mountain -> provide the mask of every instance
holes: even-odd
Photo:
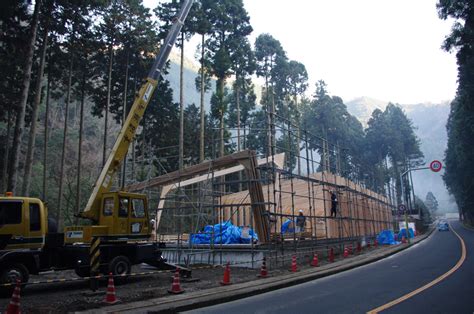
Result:
[[[388,102],[375,99],[368,97],[360,97],[352,100],[346,103],[349,113],[358,118],[358,120],[362,123],[364,127],[367,127],[367,123],[371,116],[373,111],[377,109],[384,111],[386,106],[387,106]]]
[[[438,104],[429,103],[411,104],[400,104],[407,116],[412,122],[417,136],[420,140],[421,150],[425,156],[426,166],[433,160],[439,160],[443,162],[445,152],[447,145],[447,136],[446,125],[450,110],[450,106],[449,102],[443,102]],[[428,170],[412,171],[415,194],[423,200],[428,192],[432,191],[439,203],[439,209],[442,211],[448,211],[456,208],[446,188],[442,179],[443,170],[439,173],[435,173]],[[388,102],[366,97],[359,97],[346,103],[349,113],[357,117],[365,127],[374,109],[384,110]]]

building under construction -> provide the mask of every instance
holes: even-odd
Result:
[[[297,155],[292,151],[275,145],[273,140],[269,141],[268,155],[258,156],[254,150],[247,149],[228,155],[128,186],[129,191],[147,192],[156,210],[156,240],[165,243],[164,254],[171,261],[188,264],[220,264],[230,260],[239,261],[245,266],[254,266],[253,261],[262,256],[283,256],[290,251],[303,254],[332,245],[364,240],[372,238],[382,230],[391,228],[393,223],[392,214],[393,207],[390,199],[369,189],[362,183],[350,179],[352,174],[342,171],[336,153],[331,153],[328,142],[321,138],[322,154],[313,159],[315,152],[309,148],[307,136],[296,137],[296,133],[287,127],[284,131],[289,133],[289,137],[302,144],[303,150]],[[218,229],[205,229],[205,226],[227,223],[240,227],[241,232],[255,231],[257,236],[246,244],[225,242],[222,237],[210,236],[211,242],[204,244],[196,244],[191,240],[195,234],[219,233]],[[303,231],[295,227],[295,221],[301,210],[306,219]],[[331,193],[338,197],[336,216],[331,215]],[[275,130],[268,133],[269,137],[280,132]],[[337,160],[330,161],[331,156]]]

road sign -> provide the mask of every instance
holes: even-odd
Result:
[[[398,207],[399,213],[399,215],[402,215],[406,210],[406,206],[404,204],[400,204]]]
[[[435,172],[439,172],[442,168],[442,164],[441,162],[437,160],[433,160],[430,164],[430,167],[431,171]]]

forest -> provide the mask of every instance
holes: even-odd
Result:
[[[474,43],[474,5],[472,1],[466,0],[440,0],[438,4],[438,12],[441,19],[451,18],[455,20],[451,33],[447,35],[443,47],[448,52],[456,52],[458,71],[458,86],[456,96],[451,105],[451,109],[447,125],[448,137],[448,146],[445,153],[446,171],[444,179],[450,193],[454,196],[461,215],[469,225],[474,225],[474,203],[473,199],[474,191],[474,166],[472,162],[474,158]]]
[[[400,174],[421,162],[423,155],[412,123],[399,105],[390,103],[384,111],[378,109],[373,112],[366,128],[349,112],[341,97],[331,94],[323,79],[309,87],[307,71],[303,63],[290,59],[281,43],[269,33],[260,34],[251,43],[252,25],[242,0],[196,0],[185,23],[175,48],[181,57],[179,90],[172,90],[169,81],[162,79],[146,112],[115,185],[119,187],[243,149],[253,149],[262,154],[272,153],[268,140],[268,128],[275,124],[287,125],[298,140],[294,142],[283,133],[275,133],[275,147],[290,150],[297,157],[305,143],[316,153],[323,154],[322,138],[330,145],[329,154],[338,154],[340,165],[328,165],[331,170],[358,181],[378,192],[386,194],[396,191],[392,198],[401,203]],[[153,9],[146,8],[141,0],[44,0],[28,1],[6,0],[0,4],[0,67],[3,73],[0,80],[0,193],[11,191],[17,195],[39,197],[47,202],[51,212],[61,212],[69,224],[74,214],[82,210],[138,90],[180,6],[180,1],[161,2]],[[457,49],[460,74],[458,96],[454,102],[449,123],[450,145],[455,155],[448,151],[446,180],[459,205],[468,212],[473,187],[471,172],[461,170],[472,155],[472,150],[462,150],[458,146],[472,142],[472,128],[461,129],[460,125],[472,125],[473,74],[472,47],[465,43],[467,35],[472,40],[473,14],[467,0],[465,6],[456,6],[457,1],[440,1],[439,10],[441,18],[453,17],[465,20],[446,41],[446,50]],[[185,49],[196,51],[196,62],[200,67],[192,86],[201,94],[200,104],[186,103],[183,73]],[[288,166],[300,172],[299,158],[288,158]],[[256,88],[255,77],[264,82],[261,89]],[[199,46],[190,45],[191,38],[199,38]],[[205,103],[205,93],[212,93],[210,103]],[[173,95],[179,95],[180,102],[173,102]],[[300,141],[304,132],[307,142]],[[269,114],[276,120],[269,123]]]

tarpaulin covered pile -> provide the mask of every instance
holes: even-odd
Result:
[[[227,222],[219,224],[213,225],[215,226],[209,225],[205,226],[202,233],[194,234],[191,235],[189,240],[191,244],[210,244],[211,242],[215,244],[248,244],[252,241],[258,241],[257,235],[252,228],[244,227],[240,227],[234,226],[231,222],[227,221]]]
[[[400,242],[402,240],[402,236],[403,237],[407,238],[406,228],[402,228],[398,234],[397,238]],[[414,238],[414,232],[412,228],[409,228],[409,238]]]
[[[284,233],[295,232],[294,227],[293,220],[291,220],[289,219],[284,222],[281,227],[281,233]]]
[[[394,232],[391,230],[384,230],[380,232],[377,237],[377,240],[379,244],[394,245],[401,243],[397,241],[396,242]]]

